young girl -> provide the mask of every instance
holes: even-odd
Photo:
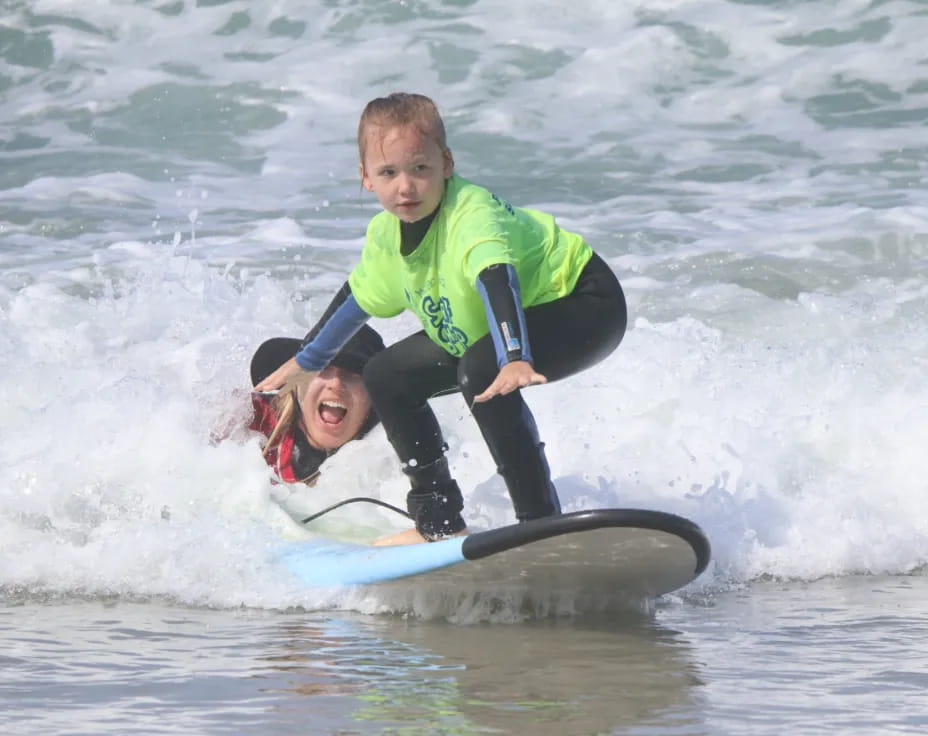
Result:
[[[361,260],[333,300],[317,337],[258,386],[259,390],[277,388],[298,371],[319,371],[370,316],[387,318],[408,309],[419,316],[423,329],[373,356],[364,369],[364,381],[376,411],[411,483],[406,503],[420,537],[430,541],[464,531],[463,500],[444,455],[447,447],[427,399],[459,390],[471,410],[509,492],[517,519],[524,521],[560,513],[560,505],[534,420],[519,389],[569,376],[600,361],[619,345],[626,327],[626,301],[615,275],[579,235],[560,229],[551,215],[516,207],[454,173],[454,163],[440,115],[431,99],[417,94],[397,93],[370,101],[361,117],[358,130],[361,183],[376,195],[384,210],[370,221]],[[408,535],[395,541],[412,541]]]

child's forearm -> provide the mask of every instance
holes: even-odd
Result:
[[[317,325],[318,330],[312,338],[304,343],[299,353],[295,357],[297,363],[304,371],[317,371],[323,369],[370,317],[358,304],[351,293],[347,281],[333,300]]]
[[[495,264],[481,271],[477,279],[477,289],[483,301],[489,327],[496,353],[498,367],[517,360],[532,362],[524,311],[522,307],[518,277],[514,268],[509,264]]]

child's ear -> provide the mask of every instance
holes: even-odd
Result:
[[[443,170],[444,178],[447,179],[451,177],[454,172],[454,160],[452,152],[449,148],[445,148],[443,152],[444,165]]]
[[[372,191],[372,185],[370,179],[367,175],[364,167],[363,162],[359,164],[359,173],[361,180],[362,186],[368,191]]]

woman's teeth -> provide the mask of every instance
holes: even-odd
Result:
[[[328,424],[338,424],[343,420],[347,412],[347,407],[340,402],[334,401],[321,401],[319,413],[322,420]]]

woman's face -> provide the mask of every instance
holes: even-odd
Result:
[[[320,449],[331,450],[337,449],[355,437],[371,411],[371,402],[360,375],[331,365],[321,371],[310,383],[300,403],[304,425],[311,444]]]

